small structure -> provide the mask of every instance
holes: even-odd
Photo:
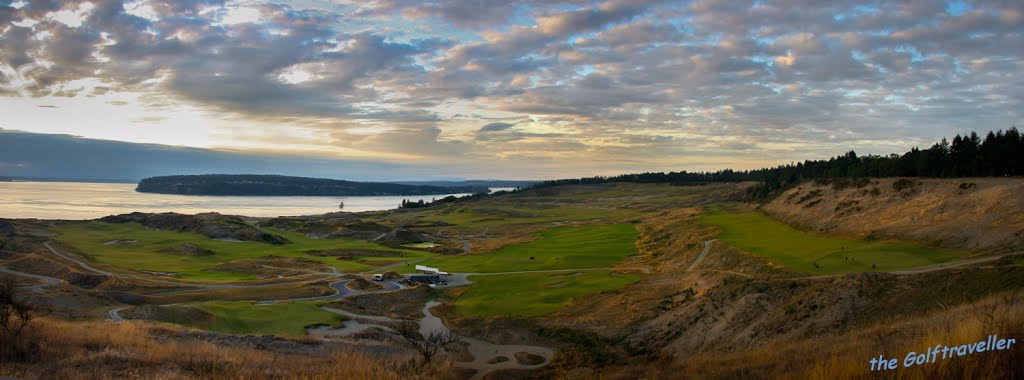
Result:
[[[443,276],[435,274],[417,274],[415,275],[411,275],[408,279],[410,283],[421,283],[429,285],[445,284],[447,279]]]
[[[411,275],[409,278],[410,283],[424,283],[430,285],[443,284],[447,283],[447,277],[448,273],[441,271],[437,268],[429,267],[421,265],[416,265],[415,269],[423,273],[419,275]]]

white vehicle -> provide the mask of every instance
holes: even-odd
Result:
[[[375,281],[383,281],[384,279],[383,274],[373,274],[372,276],[372,280]]]

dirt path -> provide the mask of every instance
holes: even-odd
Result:
[[[24,288],[32,292],[38,293],[43,291],[45,288],[59,285],[63,281],[56,278],[11,270],[0,266],[0,272],[7,273],[12,275],[37,279],[46,281],[44,283],[28,286],[24,286]]]
[[[1022,252],[1015,252],[1006,254],[956,261],[925,266],[907,270],[884,272],[876,272],[879,273],[886,273],[896,275],[910,275],[934,272],[939,271],[995,261],[1007,256],[1019,255]],[[812,276],[791,278],[789,279],[813,280],[824,279],[844,276],[849,273],[841,273],[839,274],[820,275]],[[852,273],[860,273],[858,272],[849,272]]]
[[[357,314],[341,309],[326,307],[322,307],[322,309],[349,317],[350,319],[344,321],[344,326],[340,328],[334,328],[327,326],[318,327],[306,330],[310,335],[322,338],[341,337],[351,335],[373,328],[379,328],[385,331],[394,332],[392,328],[375,322],[390,322],[395,320],[386,317]]]
[[[109,310],[108,311],[108,316],[113,320],[117,322],[125,321],[124,320],[124,318],[120,316],[119,312],[122,310],[126,309],[128,307],[121,307],[119,308],[113,308]]]
[[[94,273],[95,273],[112,277],[118,277],[118,275],[113,274],[113,273],[98,269],[82,261],[63,254],[59,252],[50,245],[49,242],[44,242],[44,246],[51,252],[56,255],[67,260],[74,262],[83,268]]]
[[[455,361],[454,366],[462,368],[468,368],[478,370],[470,380],[481,379],[489,373],[498,370],[512,369],[523,370],[531,370],[540,368],[548,364],[554,356],[554,350],[546,347],[522,345],[499,345],[467,337],[461,337],[462,340],[469,344],[467,348],[474,359],[470,362]],[[446,334],[450,332],[441,319],[433,315],[430,309],[441,304],[438,301],[427,302],[423,309],[424,317],[420,322],[420,333],[426,335],[433,333]],[[516,353],[522,353],[539,356],[543,360],[536,364],[524,364],[519,362]],[[500,358],[506,359],[502,362]]]
[[[714,239],[712,239],[704,242],[704,247],[698,256],[693,262],[686,270],[687,272],[693,270],[699,263],[704,257],[709,250],[712,242],[714,242]]]
[[[473,357],[472,361],[457,361],[453,363],[456,367],[473,369],[477,371],[470,380],[481,379],[489,373],[498,370],[512,369],[521,370],[531,370],[540,368],[548,364],[554,356],[554,350],[546,347],[523,345],[499,345],[467,337],[459,337],[462,341],[468,344],[467,350]],[[322,309],[347,316],[351,319],[344,322],[345,326],[341,328],[319,327],[308,330],[311,335],[322,337],[337,337],[350,335],[376,327],[388,331],[394,331],[390,327],[373,322],[401,322],[398,320],[381,316],[362,315],[339,309],[325,307]],[[431,333],[448,334],[450,331],[439,317],[433,315],[430,309],[439,305],[439,302],[431,301],[426,304],[422,310],[424,317],[419,320],[419,333],[428,337]],[[517,354],[524,356],[530,355],[542,359],[535,364],[524,364],[519,361]]]

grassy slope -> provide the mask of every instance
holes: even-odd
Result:
[[[557,227],[542,232],[540,239],[530,242],[510,245],[493,252],[479,255],[464,255],[428,260],[417,264],[439,267],[439,269],[451,272],[487,273],[517,271],[609,267],[636,253],[635,241],[638,233],[632,224],[613,224],[581,227]],[[413,264],[400,268],[409,274],[415,272]],[[535,260],[530,260],[531,255]]]
[[[957,258],[958,254],[951,250],[926,246],[917,243],[901,241],[870,241],[827,237],[800,231],[757,212],[744,212],[716,209],[699,219],[705,223],[712,224],[721,228],[722,232],[716,239],[746,251],[766,257],[778,264],[809,273],[826,274],[873,271],[894,271],[949,261]],[[820,267],[815,269],[815,261]],[[872,268],[873,262],[878,267]]]
[[[501,315],[533,317],[549,314],[563,307],[570,299],[598,292],[620,288],[637,281],[640,276],[634,275],[613,274],[609,271],[586,271],[576,275],[541,273],[483,276],[472,276],[473,285],[453,303],[456,313],[469,316],[488,316]]]
[[[314,259],[344,271],[352,272],[372,269],[373,265],[367,265],[363,260],[372,260],[377,263],[429,257],[434,254],[415,250],[401,250],[407,255],[400,257],[388,257],[358,258],[352,261],[344,261],[329,257],[318,257],[305,254],[306,250],[339,248],[392,249],[371,243],[340,239],[312,239],[302,234],[269,228],[263,230],[283,236],[291,240],[292,244],[274,245],[257,242],[231,242],[215,240],[199,234],[179,232],[151,230],[138,224],[111,224],[99,222],[67,223],[54,229],[60,234],[59,240],[85,252],[99,262],[136,270],[177,272],[179,278],[215,281],[254,280],[252,275],[207,271],[208,267],[234,260],[272,255]],[[194,257],[163,253],[158,251],[183,243],[192,243],[213,251],[214,255]],[[114,240],[135,240],[135,243],[103,244]]]
[[[608,218],[622,218],[636,216],[640,213],[626,210],[613,210],[597,208],[583,208],[567,207],[551,208],[507,207],[498,206],[492,207],[477,207],[460,207],[438,211],[427,215],[423,219],[429,221],[438,221],[460,226],[472,226],[476,227],[497,226],[511,224],[538,223],[560,221],[578,221]]]
[[[338,325],[346,319],[344,316],[326,311],[311,302],[285,302],[266,305],[258,305],[248,301],[229,302],[225,301],[213,301],[211,302],[194,303],[189,305],[206,311],[216,316],[211,320],[193,324],[189,321],[164,321],[167,322],[188,325],[213,331],[236,334],[273,334],[282,336],[299,337],[307,335],[304,327],[319,323],[333,325]]]

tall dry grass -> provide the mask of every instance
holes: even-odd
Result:
[[[31,362],[0,362],[0,375],[28,378],[55,379],[123,379],[128,378],[161,379],[338,379],[441,379],[454,377],[448,362],[440,362],[424,366],[415,364],[406,357],[377,358],[353,351],[318,352],[308,355],[276,352],[248,347],[218,345],[207,341],[174,337],[165,326],[148,322],[130,321],[118,323],[107,321],[68,321],[48,318],[40,320],[31,334],[42,347],[41,355]]]
[[[690,356],[660,357],[646,362],[609,369],[602,374],[602,378],[636,378],[659,379],[694,378],[783,378],[846,379],[878,378],[895,379],[1007,379],[1024,378],[1024,291],[987,297],[974,303],[949,308],[918,317],[887,322],[847,333],[793,341],[769,342],[750,350],[732,353],[704,353]],[[928,348],[940,344],[947,347],[978,342],[993,334],[1017,340],[1008,350],[979,352],[966,356],[947,359],[908,368],[903,367],[904,359],[909,352],[925,353]],[[898,369],[871,373],[869,360],[880,355],[898,359]]]

